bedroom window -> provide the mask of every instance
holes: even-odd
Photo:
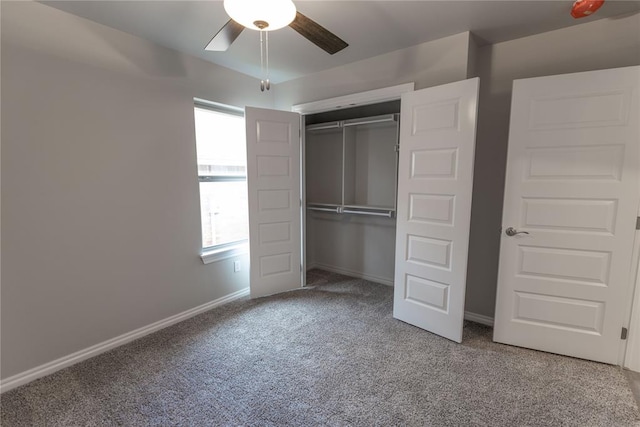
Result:
[[[248,201],[247,197],[245,124],[243,111],[237,108],[196,100],[194,110],[198,176],[199,181],[202,233],[203,261],[207,263],[204,254],[225,254],[236,249],[248,241]]]

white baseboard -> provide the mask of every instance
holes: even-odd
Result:
[[[314,263],[306,265],[308,270],[315,268],[321,269],[327,271],[345,275],[370,281],[382,284],[389,286],[393,286],[393,279],[386,278],[373,275],[367,274],[357,271],[342,268],[324,264],[320,263]]]
[[[192,317],[216,307],[240,298],[249,295],[249,287],[210,302],[201,305],[135,330],[55,360],[10,377],[0,381],[0,393],[2,393],[75,364],[142,337]]]
[[[465,311],[464,315],[464,319],[467,320],[493,327],[494,325],[494,318],[487,316],[479,314],[466,311]]]
[[[220,298],[201,305],[135,330],[47,363],[10,377],[0,381],[0,394],[85,360],[172,325],[224,304],[243,297],[249,295],[249,287]],[[372,281],[393,287],[393,281],[385,278],[364,274],[360,272],[314,263],[307,268],[319,268],[324,270]],[[466,311],[463,318],[470,321],[490,326],[494,325],[494,318]]]

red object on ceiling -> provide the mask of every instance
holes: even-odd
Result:
[[[571,11],[571,16],[576,19],[585,17],[589,16],[599,9],[603,4],[605,0],[576,0],[573,5]]]

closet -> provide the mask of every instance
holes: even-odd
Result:
[[[314,103],[315,111],[304,114],[247,107],[245,113],[247,132],[247,170],[250,234],[250,296],[256,297],[299,288],[307,268],[318,267],[394,286],[394,317],[459,342],[462,337],[475,141],[475,131],[479,78],[462,81],[415,91],[405,85]],[[345,105],[357,107],[335,109]]]
[[[306,205],[306,241],[305,246],[307,270],[315,267],[392,285],[394,268],[395,226],[400,102],[395,101],[386,103],[305,116],[304,160]]]

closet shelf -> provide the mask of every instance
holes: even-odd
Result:
[[[390,122],[397,122],[399,115],[397,114],[386,114],[388,115],[383,115],[361,118],[351,119],[340,121],[327,122],[308,125],[304,128],[308,131],[315,131],[335,129],[346,127],[372,124]]]
[[[343,127],[354,126],[372,124],[377,123],[392,122],[396,122],[398,119],[398,114],[388,114],[384,115],[362,118],[360,118],[345,120],[342,123]]]
[[[305,126],[306,131],[317,131],[321,130],[338,129],[342,127],[342,122],[338,121],[321,123],[310,125]]]

